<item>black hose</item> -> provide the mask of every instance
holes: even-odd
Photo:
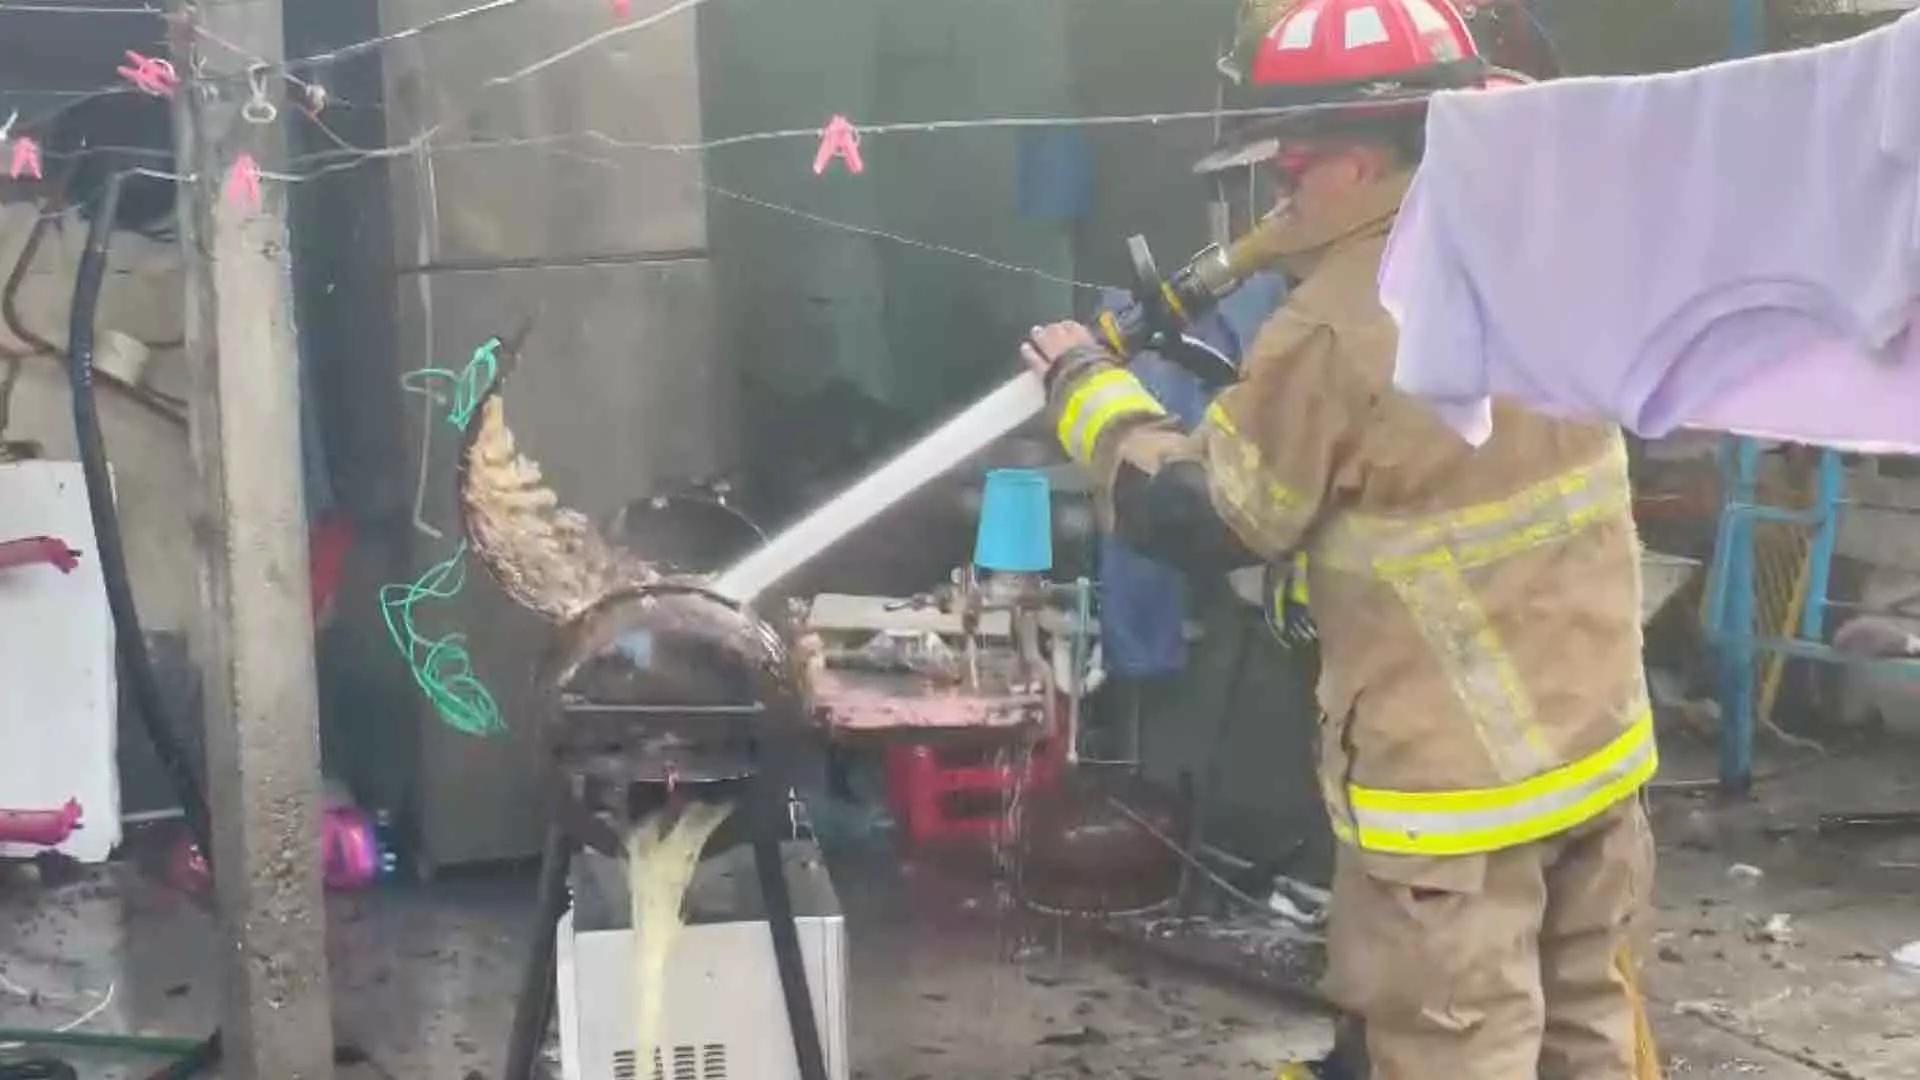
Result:
[[[145,639],[127,569],[124,541],[112,495],[112,485],[93,392],[94,322],[120,190],[120,176],[116,173],[105,183],[80,262],[70,316],[68,360],[76,438],[84,474],[101,569],[115,630],[120,666],[129,683],[135,707],[186,816],[188,827],[204,858],[212,859],[212,848],[207,809],[198,772],[187,759],[166,710]]]
[[[77,445],[83,469],[99,560],[115,630],[118,659],[146,733],[183,808],[190,833],[202,855],[211,865],[213,849],[203,784],[181,745],[164,705],[128,576],[124,540],[112,494],[111,481],[93,391],[94,324],[121,187],[121,175],[115,172],[103,187],[79,265],[71,307],[67,356]],[[213,1064],[220,1055],[220,1037],[217,1031],[199,1047],[155,1074],[153,1080],[185,1080]]]
[[[801,1080],[827,1080],[825,1062],[802,956],[780,843],[781,832],[786,823],[783,771],[766,769],[765,764],[749,781],[752,808],[751,837],[755,864],[764,903]]]

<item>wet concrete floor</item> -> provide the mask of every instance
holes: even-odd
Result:
[[[938,865],[864,857],[835,867],[848,914],[853,1075],[871,1080],[1068,1080],[1081,1077],[1268,1077],[1275,1062],[1320,1051],[1329,1039],[1327,1024],[1317,1013],[1130,956],[1069,927],[1007,916],[989,881]],[[498,1075],[531,901],[528,873],[493,872],[329,897],[330,952],[338,1039],[365,1052],[368,1062],[341,1070],[341,1077],[491,1078]],[[0,892],[0,1027],[56,1027],[87,1016],[84,1029],[174,1035],[203,1033],[217,1020],[218,984],[209,967],[215,937],[202,908],[123,864],[51,889],[16,871]],[[63,1051],[88,1078],[142,1077],[160,1061]]]
[[[1875,744],[1811,759],[1763,759],[1762,770],[1779,769],[1752,801],[1728,804],[1701,790],[1660,790],[1650,797],[1661,849],[1657,923],[1646,960],[1651,1008],[1671,1075],[1920,1080],[1920,975],[1891,961],[1892,951],[1920,936],[1920,836],[1834,837],[1813,829],[1822,811],[1920,808],[1920,746]],[[1331,1037],[1326,1017],[1296,1002],[1227,987],[1053,925],[1005,915],[992,885],[976,875],[873,851],[833,862],[849,916],[851,1025],[855,1075],[872,1080],[1069,1080],[1073,1078],[1268,1077],[1277,1061],[1319,1052]],[[497,1077],[532,890],[525,870],[462,875],[329,898],[329,924],[338,1035],[369,1055],[341,1076],[465,1079]],[[48,1028],[78,1022],[87,1030],[191,1036],[208,1030],[219,1013],[212,926],[204,909],[123,863],[54,887],[15,867],[0,874],[0,1027]],[[158,1061],[73,1055],[82,1077],[143,1077]],[[1664,780],[1712,775],[1706,749],[1667,748]]]

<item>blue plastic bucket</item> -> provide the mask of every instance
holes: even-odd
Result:
[[[1050,510],[1050,486],[1046,473],[1024,469],[992,470],[986,476],[973,560],[979,569],[1011,573],[1040,573],[1052,569],[1052,534]]]

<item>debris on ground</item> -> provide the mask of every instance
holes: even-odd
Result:
[[[1139,916],[1108,920],[1102,927],[1111,936],[1156,956],[1210,975],[1292,996],[1317,997],[1316,986],[1326,967],[1324,937],[1282,918],[1252,912],[1229,916],[1207,917]]]
[[[1920,941],[1914,941],[1901,946],[1894,950],[1891,955],[1891,959],[1896,966],[1908,972],[1920,974]]]
[[[1086,1026],[1073,1031],[1045,1035],[1038,1040],[1039,1045],[1048,1046],[1079,1047],[1105,1045],[1110,1041],[1109,1037],[1098,1028]]]
[[[1793,943],[1793,931],[1791,923],[1791,915],[1786,913],[1774,913],[1762,921],[1756,916],[1751,918],[1746,940],[1758,944],[1768,944],[1787,945]]]

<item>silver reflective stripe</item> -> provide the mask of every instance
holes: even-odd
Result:
[[[1553,765],[1550,748],[1539,728],[1533,701],[1487,613],[1458,569],[1444,566],[1388,582],[1408,610],[1489,755],[1502,782],[1510,782],[1541,773]]]
[[[1353,817],[1363,837],[1371,831],[1389,832],[1412,838],[1503,832],[1556,816],[1623,782],[1650,764],[1657,750],[1650,733],[1637,748],[1609,768],[1579,784],[1567,788],[1549,791],[1506,807],[1471,811],[1443,811],[1429,812],[1353,807]]]
[[[1397,519],[1347,514],[1330,529],[1325,542],[1330,566],[1382,576],[1416,572],[1423,566],[1444,562],[1462,569],[1475,568],[1572,534],[1613,511],[1625,511],[1630,501],[1623,446],[1616,441],[1602,460],[1539,483],[1506,500],[1418,519]]]
[[[1214,492],[1238,520],[1232,522],[1257,554],[1274,559],[1295,545],[1311,522],[1313,510],[1301,493],[1281,482],[1267,465],[1260,447],[1241,433],[1217,400],[1206,413],[1208,423],[1202,430]]]
[[[1555,764],[1553,750],[1541,729],[1533,697],[1466,573],[1572,536],[1594,524],[1628,512],[1630,495],[1625,476],[1624,444],[1616,438],[1600,459],[1537,483],[1507,499],[1423,518],[1401,519],[1346,515],[1331,525],[1314,552],[1335,569],[1370,577],[1391,587],[1421,633],[1503,783],[1538,774]]]

